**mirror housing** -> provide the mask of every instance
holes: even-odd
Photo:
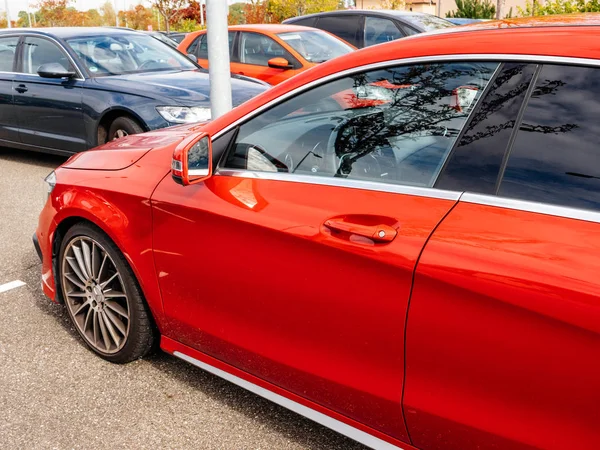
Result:
[[[65,78],[69,79],[73,78],[77,76],[76,72],[67,70],[59,63],[54,62],[41,65],[38,69],[37,72],[38,75],[43,78],[49,78],[58,79]]]
[[[280,57],[276,57],[271,59],[268,61],[268,66],[272,68],[282,69],[285,70],[291,69],[294,67],[284,58]]]
[[[209,178],[212,174],[212,141],[207,133],[202,132],[193,134],[178,145],[173,154],[171,169],[173,179],[177,183],[186,186],[202,182]]]
[[[197,64],[198,62],[198,58],[193,54],[189,53],[186,55],[188,59],[189,59],[193,62]]]

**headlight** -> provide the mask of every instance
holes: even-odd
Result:
[[[156,108],[158,112],[167,122],[181,124],[207,121],[211,119],[211,113],[210,108],[196,107],[166,106],[161,106]]]
[[[56,184],[56,176],[54,171],[52,171],[44,180],[47,184],[47,191],[45,200],[47,201],[47,200],[54,188]]]

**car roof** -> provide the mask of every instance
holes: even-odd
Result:
[[[331,15],[349,15],[360,14],[394,16],[392,17],[425,16],[430,16],[430,14],[420,12],[416,12],[404,10],[369,9],[350,9],[346,10],[337,10],[310,14],[291,18],[284,21],[284,24],[298,19],[302,19],[312,17],[319,17]]]
[[[228,27],[228,30],[233,31],[255,31],[273,34],[288,32],[311,31],[322,31],[311,27],[291,24],[247,24],[245,25],[233,25]],[[193,32],[192,34],[202,34],[206,33],[206,30],[202,30],[197,32]]]
[[[82,36],[105,36],[129,34],[138,34],[139,31],[127,28],[119,27],[51,27],[47,28],[13,28],[0,30],[0,34],[15,34],[32,33],[65,39]]]

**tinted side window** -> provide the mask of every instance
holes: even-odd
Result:
[[[470,123],[459,143],[452,153],[435,186],[442,189],[494,194],[501,165],[516,121],[537,65],[518,63],[505,63],[494,80],[490,90],[474,113]]]
[[[376,17],[366,16],[365,21],[364,46],[366,47],[395,40],[403,37],[403,35],[392,21],[387,19]]]
[[[600,133],[600,72],[597,68],[551,65],[545,65],[540,73],[511,152],[498,195],[567,206],[591,209],[600,209],[600,151],[598,140]]]
[[[190,54],[197,55],[197,52],[198,46],[201,36],[198,36],[187,49],[187,54]]]
[[[325,84],[285,101],[241,126],[234,148],[224,165],[229,168],[268,172],[282,172],[316,176],[354,179],[419,186],[432,186],[450,150],[498,64],[494,63],[450,63],[405,66],[360,73]],[[457,99],[456,90],[468,83],[472,88],[467,95]]]
[[[240,63],[264,66],[268,66],[268,61],[273,58],[277,57],[281,57],[291,62],[295,61],[292,55],[279,44],[269,37],[258,33],[242,32],[240,44]]]
[[[3,38],[0,38],[0,71],[5,72],[13,72],[13,66],[15,58],[16,50],[19,39],[19,37],[7,37]]]
[[[197,57],[200,59],[208,59],[208,47],[207,34],[200,35],[198,38],[192,45],[197,44],[197,52],[198,50]],[[235,37],[235,32],[229,32],[228,34],[229,48],[230,56],[231,58]],[[188,48],[188,53],[191,53],[190,49],[192,48],[191,45],[189,50]],[[234,61],[233,57],[231,60]]]
[[[293,24],[303,26],[314,27],[317,17],[309,17],[311,18],[306,18],[292,21]]]
[[[343,16],[331,16],[321,17],[317,23],[317,27],[333,34],[339,37],[349,43],[355,46],[359,46],[358,37],[359,31],[362,32],[360,25],[360,15],[345,15]]]
[[[208,53],[207,36],[208,35],[204,34],[199,37],[198,48],[198,58],[201,59],[208,59]]]
[[[34,37],[26,37],[23,49],[23,73],[36,74],[40,66],[50,63],[59,63],[66,69],[74,70],[70,61],[64,51],[54,43],[46,39]]]

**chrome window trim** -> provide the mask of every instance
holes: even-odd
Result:
[[[53,37],[43,34],[22,33],[24,34],[19,35],[23,37],[23,46],[25,43],[25,38],[30,37],[34,37],[44,39],[51,41],[56,44],[63,53],[65,53],[68,58],[71,62],[78,74],[78,77],[72,78],[72,80],[85,81],[85,77],[79,66],[71,55],[66,49],[63,44]],[[41,77],[37,74],[18,72],[13,72],[16,74]],[[22,66],[22,60],[21,63]]]
[[[240,118],[213,135],[212,139],[216,139],[242,123],[256,116],[262,112],[290,98],[319,85],[360,72],[385,68],[391,66],[399,66],[429,62],[487,61],[510,62],[551,63],[594,66],[600,66],[600,60],[594,59],[532,55],[520,55],[502,54],[464,54],[427,56],[410,58],[390,60],[355,67],[323,77],[296,88],[266,103]]]
[[[214,176],[224,176],[255,179],[298,183],[337,187],[400,194],[456,201],[460,198],[461,192],[444,190],[424,187],[405,185],[393,184],[342,178],[306,175],[292,174],[285,172],[259,172],[240,169],[232,169],[220,168],[214,174]]]
[[[600,223],[600,212],[544,203],[516,199],[512,198],[497,196],[493,196],[466,192],[460,198],[460,202],[490,206],[514,210],[541,214],[596,223]]]
[[[178,351],[174,351],[173,355],[189,363],[236,385],[283,407],[352,439],[374,449],[383,450],[402,450],[402,448],[374,436],[336,419],[267,389],[257,385],[223,370],[210,365]]]

